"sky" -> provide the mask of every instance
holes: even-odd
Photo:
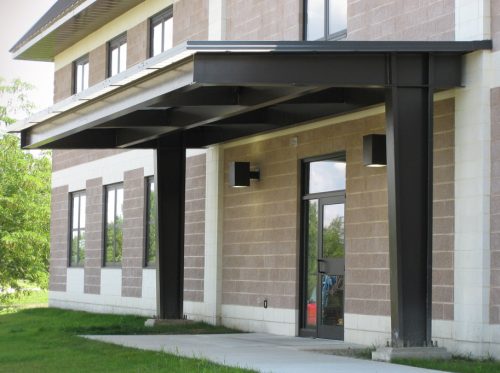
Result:
[[[9,81],[13,79],[18,78],[35,86],[35,88],[30,94],[31,100],[35,103],[37,111],[52,105],[53,91],[53,75],[54,73],[53,64],[49,62],[38,62],[14,60],[8,51],[57,0],[0,0],[0,13],[2,17],[2,25],[0,33],[0,76]]]

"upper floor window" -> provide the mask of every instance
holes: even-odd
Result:
[[[86,196],[84,191],[71,193],[71,219],[70,226],[71,230],[70,237],[70,266],[80,266],[84,265],[85,255],[85,235],[86,213]]]
[[[305,40],[330,40],[339,39],[346,36],[347,22],[347,0],[306,0],[305,33]]]
[[[168,7],[166,10],[151,18],[151,29],[150,33],[151,37],[151,56],[155,56],[173,47],[173,17],[172,19],[173,12],[172,7]]]
[[[105,192],[106,199],[105,210],[106,210],[105,215],[106,219],[105,226],[105,233],[104,264],[108,266],[111,265],[119,265],[122,259],[123,237],[123,202],[124,198],[123,189],[123,184],[106,185]]]
[[[156,261],[156,223],[155,192],[155,188],[154,177],[152,176],[146,179],[146,222],[145,220],[146,228],[146,260],[145,262],[146,266],[153,266]]]
[[[113,76],[117,74],[126,70],[127,52],[127,43],[126,34],[122,34],[109,42],[108,57],[109,64],[108,73],[109,76]]]
[[[89,86],[89,60],[88,56],[84,56],[74,62],[74,93],[78,93],[88,88]]]

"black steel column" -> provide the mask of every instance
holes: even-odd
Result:
[[[183,315],[183,283],[184,261],[184,226],[185,194],[185,149],[182,143],[182,139],[179,135],[178,143],[167,147],[158,147],[155,151],[155,184],[157,207],[157,275],[156,285],[157,297],[157,317],[161,319],[181,319]]]
[[[400,86],[397,74],[396,58],[393,56],[391,63],[391,87],[386,92],[387,154],[390,265],[392,342],[394,346],[420,346],[429,344],[431,337],[431,317],[432,295],[431,290],[432,268],[432,175],[433,153],[433,103],[432,80],[432,56],[422,68],[412,72],[418,76],[426,76],[426,85]]]

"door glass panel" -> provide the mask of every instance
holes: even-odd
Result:
[[[317,323],[317,278],[318,280],[317,271],[318,219],[318,200],[308,200],[308,211],[307,256],[307,268],[306,291],[306,302],[307,300],[306,308],[306,327],[315,327]]]
[[[344,160],[334,159],[312,162],[309,165],[309,179],[308,194],[340,190],[345,190],[346,175],[346,164]]]
[[[323,258],[344,258],[344,204],[331,204],[329,205],[323,205],[322,249]]]
[[[344,326],[344,321],[343,317],[344,313],[344,275],[340,275],[322,274],[321,283],[322,294],[321,325],[332,326]]]

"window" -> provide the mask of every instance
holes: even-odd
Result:
[[[86,197],[85,192],[84,191],[71,193],[71,211],[70,234],[70,266],[80,266],[84,265],[85,255],[85,234],[86,212]]]
[[[123,184],[115,184],[106,187],[106,206],[105,238],[104,263],[107,266],[120,265],[122,257],[123,229]]]
[[[169,7],[164,11],[155,16],[151,20],[151,29],[150,33],[151,37],[151,56],[155,56],[173,47],[173,28],[172,7]]]
[[[343,38],[346,34],[347,24],[347,0],[306,0],[305,19],[305,40],[331,40]]]
[[[156,213],[155,188],[154,177],[153,176],[146,178],[146,217],[145,221],[146,227],[146,246],[145,244],[146,249],[145,262],[146,266],[154,266],[156,259]]]
[[[74,62],[74,94],[78,93],[88,88],[89,84],[89,61],[88,56],[84,56]]]
[[[127,50],[127,43],[126,34],[122,34],[109,42],[108,55],[109,66],[108,69],[108,76],[113,76],[117,74],[126,70]]]

